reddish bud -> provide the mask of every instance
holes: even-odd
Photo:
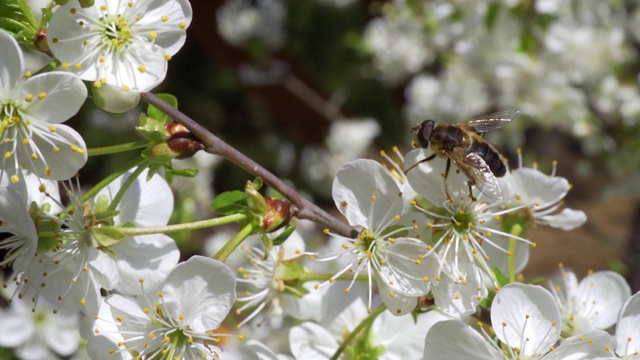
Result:
[[[184,159],[192,157],[196,153],[201,150],[205,150],[205,146],[198,140],[196,136],[189,132],[181,132],[173,135],[165,142],[171,150],[178,155],[174,158],[180,159]]]
[[[264,199],[269,209],[262,219],[262,226],[265,231],[268,232],[274,231],[284,226],[288,225],[291,218],[297,214],[297,208],[286,200],[265,196]]]

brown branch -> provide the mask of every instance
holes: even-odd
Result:
[[[193,133],[205,146],[205,152],[221,156],[231,161],[252,175],[262,178],[264,182],[280,193],[298,208],[297,218],[310,220],[330,229],[337,234],[349,237],[357,237],[357,231],[348,225],[329,214],[307,199],[272,173],[210,132],[204,127],[181,112],[151,93],[141,93],[141,99],[154,106],[179,123],[183,125]]]

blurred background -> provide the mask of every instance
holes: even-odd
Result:
[[[269,169],[329,210],[334,208],[330,190],[334,174],[345,162],[363,157],[381,160],[380,149],[390,153],[394,145],[404,152],[410,149],[410,128],[428,118],[443,122],[458,122],[503,109],[519,109],[522,116],[505,127],[486,136],[509,160],[512,168],[518,167],[516,149],[522,148],[524,166],[535,166],[547,173],[565,177],[574,185],[565,205],[587,212],[588,224],[571,232],[538,227],[530,235],[537,245],[525,274],[527,279],[552,273],[561,261],[582,276],[589,270],[613,269],[626,275],[635,291],[640,290],[640,75],[640,2],[628,0],[491,0],[383,1],[331,0],[191,0],[194,16],[185,47],[170,61],[168,78],[156,92],[169,91],[179,99],[179,108],[217,135]],[[196,186],[189,182],[175,185],[187,195],[179,205],[178,221],[198,218],[215,193],[242,188],[251,176],[230,163],[203,153],[191,160],[201,169]],[[102,131],[85,136],[89,147],[112,145],[114,140],[136,140],[130,126],[137,123],[139,110],[117,117],[88,106],[84,112],[89,125]],[[105,165],[104,159],[91,159],[83,172],[97,177],[107,174],[133,154],[126,154]],[[81,121],[75,124],[84,136]]]

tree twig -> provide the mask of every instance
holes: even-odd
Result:
[[[205,146],[205,152],[221,156],[231,161],[247,172],[262,179],[267,184],[284,196],[298,208],[297,218],[310,220],[330,229],[335,233],[343,236],[352,237],[357,236],[357,231],[345,223],[337,219],[307,199],[272,173],[216,136],[198,123],[151,93],[146,92],[141,94],[141,98],[146,102],[154,106],[191,131]]]

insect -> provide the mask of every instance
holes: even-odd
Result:
[[[502,194],[496,178],[504,176],[507,170],[506,159],[490,144],[482,138],[481,134],[490,131],[503,127],[521,114],[516,110],[503,110],[456,124],[437,124],[432,120],[426,120],[411,129],[414,136],[414,145],[424,149],[431,148],[433,154],[408,168],[405,174],[418,165],[431,160],[437,156],[446,157],[447,161],[444,175],[445,193],[449,199],[447,180],[451,162],[467,177],[471,200],[476,201],[471,188],[474,185],[491,200],[502,200]]]

